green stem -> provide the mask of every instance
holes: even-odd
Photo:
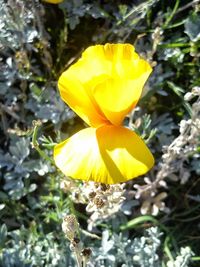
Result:
[[[163,29],[167,28],[168,25],[173,18],[178,8],[180,1],[181,0],[177,0],[173,9],[170,15],[166,21],[163,27]]]
[[[168,257],[173,263],[174,261],[174,260],[170,250],[168,246],[169,238],[168,236],[167,236],[164,243],[164,251]]]
[[[48,156],[46,154],[43,150],[40,149],[37,139],[38,131],[41,125],[41,122],[35,121],[34,120],[33,125],[34,125],[32,137],[32,144],[33,146],[37,151],[40,155],[40,156],[46,160],[51,162],[54,166],[55,165],[54,161]]]
[[[194,261],[200,261],[200,256],[195,256],[197,257],[191,257],[191,260]]]

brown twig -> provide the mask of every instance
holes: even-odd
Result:
[[[2,110],[17,120],[18,121],[23,122],[25,121],[21,119],[16,113],[12,111],[12,109],[8,107],[1,103],[0,105],[0,109]]]

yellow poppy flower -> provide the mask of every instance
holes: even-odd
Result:
[[[132,131],[122,126],[122,123],[125,117],[136,105],[140,97],[144,85],[148,77],[152,70],[150,66],[145,60],[141,59],[135,51],[133,46],[129,44],[107,44],[88,47],[82,55],[81,59],[64,72],[59,79],[58,85],[62,99],[91,127],[82,130],[63,142],[55,146],[54,151],[54,156],[55,162],[58,167],[66,175],[76,179],[89,180],[109,184],[124,182],[147,172],[154,165],[154,159],[150,151],[140,137]]]
[[[43,0],[43,2],[45,2],[53,4],[58,4],[64,1],[62,0]]]

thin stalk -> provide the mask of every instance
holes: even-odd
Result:
[[[55,164],[53,160],[47,155],[46,154],[43,150],[40,149],[37,139],[38,131],[41,125],[41,123],[37,121],[38,122],[34,121],[33,124],[34,125],[32,137],[32,145],[37,151],[40,155],[40,156],[46,160],[51,162],[54,165]]]
[[[77,267],[83,267],[82,260],[79,252],[77,249],[74,251],[77,264]]]
[[[180,0],[177,0],[173,9],[170,15],[166,21],[163,27],[164,29],[167,28],[168,25],[173,18],[179,6]]]
[[[195,256],[197,257],[191,257],[191,260],[194,261],[200,261],[200,256]]]

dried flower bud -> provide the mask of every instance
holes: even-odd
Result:
[[[79,193],[78,192],[74,192],[73,195],[74,199],[79,200]]]
[[[166,198],[167,197],[167,193],[166,192],[162,192],[158,194],[154,199],[155,202],[160,201]]]
[[[106,191],[109,190],[110,186],[102,183],[100,184],[100,188],[102,191]]]
[[[98,197],[97,196],[94,200],[94,204],[98,207],[96,208],[102,208],[104,205],[105,204],[102,198]]]
[[[75,244],[76,244],[80,243],[80,239],[76,237],[75,236],[71,242]]]
[[[100,183],[95,182],[94,185],[95,188],[98,188],[100,184]]]
[[[93,191],[89,193],[88,196],[91,200],[92,199],[96,196],[96,192]]]
[[[74,250],[80,249],[81,245],[80,243],[80,239],[76,237],[75,237],[71,240],[70,247],[71,251],[76,251]]]
[[[186,101],[190,101],[193,97],[194,95],[190,92],[186,93],[184,96],[184,100]]]
[[[192,93],[195,95],[199,95],[200,97],[200,87],[198,86],[196,86],[192,88]]]
[[[38,120],[33,120],[32,123],[33,127],[38,127],[42,125],[42,121]]]
[[[91,256],[92,252],[93,251],[89,248],[85,248],[81,251],[81,255],[86,258],[89,258]]]
[[[75,235],[75,234],[77,231],[79,227],[79,225],[77,221],[75,216],[73,215],[68,215],[64,217],[62,225],[62,229],[68,239],[70,240],[74,239]]]
[[[148,213],[149,213],[151,205],[151,203],[147,200],[145,200],[142,205],[140,210],[142,215],[144,215]]]

